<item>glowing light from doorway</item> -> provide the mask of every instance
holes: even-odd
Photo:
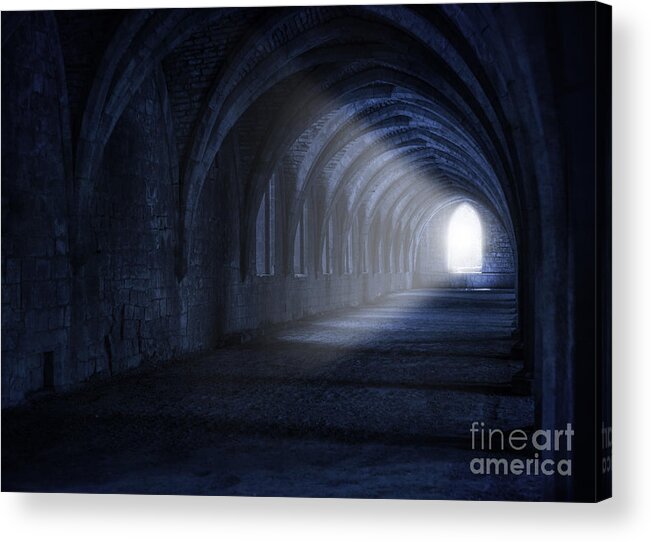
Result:
[[[481,273],[483,256],[482,227],[477,213],[471,205],[464,203],[456,208],[451,217],[448,228],[448,271],[455,273]]]

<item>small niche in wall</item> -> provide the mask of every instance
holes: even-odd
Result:
[[[54,352],[49,351],[42,353],[43,361],[42,365],[43,369],[43,390],[54,390]]]

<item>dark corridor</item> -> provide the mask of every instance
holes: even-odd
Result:
[[[598,19],[594,3],[562,3],[2,12],[2,489],[447,498],[579,499],[593,494],[595,427],[582,405],[594,405],[595,372],[574,360],[594,357],[595,227],[598,202],[584,196],[594,190],[596,154],[594,36]],[[592,459],[577,464],[573,479],[470,475],[468,446],[472,422],[525,432],[576,424],[576,453]],[[462,210],[472,225],[450,226]]]
[[[3,419],[3,436],[12,442],[11,454],[4,453],[3,484],[6,489],[23,490],[138,493],[145,487],[156,493],[243,495],[434,498],[478,499],[490,491],[510,500],[540,499],[540,482],[533,477],[506,477],[502,480],[477,478],[468,472],[470,423],[478,419],[492,427],[532,429],[533,398],[512,394],[510,380],[523,365],[510,359],[515,303],[512,291],[412,290],[363,308],[343,311],[278,330],[244,345],[227,347],[191,362],[144,370],[66,397],[36,402],[32,408]]]

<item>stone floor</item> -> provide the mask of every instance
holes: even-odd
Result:
[[[224,348],[198,359],[139,370],[70,394],[47,398],[2,413],[2,491],[94,492],[407,498],[506,499],[541,499],[540,481],[536,477],[471,475],[468,461],[478,454],[470,449],[470,424],[475,420],[500,429],[530,428],[533,421],[532,398],[511,395],[509,380],[521,366],[509,358],[515,306],[513,292],[414,290],[388,296],[375,304],[293,324],[244,345]]]

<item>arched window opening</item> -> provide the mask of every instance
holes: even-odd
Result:
[[[392,245],[392,253],[393,259],[392,261],[394,270],[399,273],[405,272],[402,265],[403,261],[401,253],[402,251],[402,243],[400,243],[398,239]]]
[[[379,273],[382,271],[381,264],[383,257],[383,245],[378,241],[380,240],[376,238],[377,243],[374,247],[373,260],[373,264],[372,268],[374,273]]]
[[[392,272],[401,273],[403,272],[402,266],[401,251],[402,244],[401,241],[401,232],[399,231],[395,236],[395,238],[389,240],[390,245],[390,264]]]
[[[259,209],[256,219],[256,274],[259,276],[270,275],[274,275],[275,243],[275,176],[272,176],[268,184]]]
[[[370,261],[371,272],[374,274],[381,272],[381,264],[383,256],[383,247],[381,242],[380,229],[380,220],[378,216],[372,224],[373,225],[369,234],[372,244],[370,248],[371,252],[371,263]]]
[[[333,222],[331,217],[326,225],[322,254],[322,274],[331,274],[333,266]]]
[[[344,274],[351,274],[353,271],[353,232],[351,227],[347,234],[345,243],[344,258]]]
[[[307,231],[308,227],[307,204],[307,200],[304,204],[294,240],[294,274],[300,276],[307,274]]]
[[[483,244],[482,227],[478,214],[470,204],[462,203],[452,214],[448,228],[448,270],[453,273],[481,273],[483,260]]]
[[[411,271],[409,254],[409,249],[407,244],[402,245],[402,256],[403,260],[402,264],[404,272],[409,272]]]

